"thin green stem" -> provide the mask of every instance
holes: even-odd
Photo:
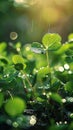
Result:
[[[25,75],[25,78],[29,85],[31,89],[32,90],[33,90],[32,85],[30,81],[25,72],[21,71],[22,74]]]
[[[51,71],[50,64],[49,53],[47,49],[46,51],[46,55],[48,67],[50,75],[50,87],[51,85]]]
[[[21,71],[22,74],[25,75],[25,79],[27,82],[32,91],[33,94],[32,95],[33,99],[35,99],[35,87],[33,87],[28,77],[27,78],[27,74],[25,72]],[[28,90],[26,88],[26,90],[28,94]],[[24,85],[26,85],[25,82],[24,83],[23,81]]]
[[[33,88],[32,85],[26,74],[25,75],[26,81],[27,81],[31,89],[33,94],[32,93],[33,101],[36,97],[35,96],[36,91],[34,86]]]
[[[8,89],[7,92],[10,96],[13,101],[13,97],[10,91]]]
[[[50,72],[50,63],[48,53],[48,51],[46,51],[47,62],[49,70]]]
[[[28,83],[31,89],[32,89],[32,85],[25,72],[25,76],[26,80]]]

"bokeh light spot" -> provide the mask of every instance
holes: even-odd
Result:
[[[18,36],[19,35],[15,32],[11,32],[10,35],[10,39],[12,40],[16,40]]]

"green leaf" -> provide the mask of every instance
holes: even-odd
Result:
[[[55,74],[58,79],[64,83],[66,83],[69,79],[68,80],[69,76],[68,78],[68,72],[67,71],[59,72],[61,71],[56,71]]]
[[[68,39],[69,41],[73,41],[73,33],[71,33],[70,35],[69,33]]]
[[[42,42],[46,49],[54,51],[58,49],[59,47],[60,49],[61,43],[61,38],[59,34],[51,33],[47,33],[49,34],[45,34],[42,39]]]
[[[73,81],[70,81],[66,83],[64,87],[65,87],[65,90],[72,93],[73,91]]]
[[[54,44],[53,44],[47,49],[50,51],[55,51],[59,49],[60,49],[61,45],[61,43],[59,42]]]
[[[45,77],[49,72],[49,70],[48,65],[47,67],[43,67],[38,70],[37,74],[37,78],[38,80]]]
[[[1,57],[0,60],[3,64],[8,64],[8,60],[4,57]]]
[[[22,58],[20,55],[14,55],[12,58],[12,60],[14,64],[21,63],[23,64],[24,62],[23,56]]]
[[[7,45],[5,42],[1,42],[3,43],[0,43],[0,53],[1,53],[6,49]]]
[[[65,52],[67,56],[73,56],[73,50],[71,49],[69,49]]]
[[[26,67],[25,63],[24,66],[22,63],[18,63],[16,64],[15,65],[15,69],[18,70],[23,70],[25,67],[26,69]]]
[[[19,42],[17,42],[15,46],[17,48],[21,48],[21,43]]]
[[[4,100],[4,95],[1,91],[0,94],[0,109],[2,105]]]
[[[62,124],[61,125],[58,123],[60,125],[54,125],[54,124],[50,126],[51,127],[47,129],[49,130],[66,130],[66,125]],[[70,130],[71,130],[71,129],[70,128]]]
[[[37,99],[35,99],[39,102],[44,102],[44,99],[40,98],[42,97],[37,97]]]
[[[18,97],[14,97],[13,99],[10,98],[5,105],[5,111],[6,111],[8,115],[12,116],[16,116],[22,113],[23,113],[26,108],[26,104],[24,100]]]
[[[70,115],[71,116],[69,117],[73,119],[73,113],[71,113]]]
[[[36,42],[33,42],[31,46],[31,50],[36,53],[42,54],[46,52],[45,51],[43,47],[40,43]]]
[[[52,93],[51,95],[50,93],[50,97],[54,100],[59,103],[62,103],[62,99],[60,95],[56,93]]]
[[[3,66],[0,66],[0,72],[2,75],[4,68]]]

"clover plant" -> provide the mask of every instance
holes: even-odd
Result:
[[[22,46],[19,42],[14,44],[10,43],[6,43],[4,42],[0,43],[0,124],[6,124],[9,126],[17,128],[24,129],[32,127],[39,129],[52,130],[55,128],[55,130],[66,130],[64,129],[72,130],[73,128],[73,34],[68,35],[68,39],[69,40],[64,43],[62,43],[62,39],[60,35],[56,33],[48,33],[43,36],[43,37],[40,43],[36,41],[36,42],[26,44]]]

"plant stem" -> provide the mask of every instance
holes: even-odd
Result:
[[[25,75],[26,80],[28,83],[31,89],[32,89],[32,85],[26,74],[26,73],[21,70],[22,75]]]
[[[13,97],[10,91],[8,89],[7,92],[10,96],[13,101]]]
[[[48,51],[46,51],[47,62],[49,70],[50,72],[50,64],[49,60]]]
[[[32,85],[27,76],[25,72],[25,77],[31,89],[33,90]]]
[[[48,54],[49,56],[48,50],[46,50],[46,55],[48,67],[50,75],[50,87],[51,85],[51,71],[50,64],[50,60]]]

